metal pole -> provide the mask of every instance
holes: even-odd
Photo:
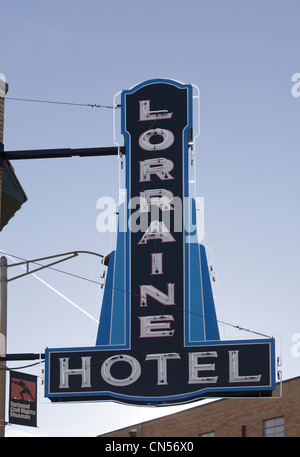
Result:
[[[12,360],[21,360],[28,356],[28,359],[37,359],[36,355],[32,354],[23,354],[20,358],[20,354],[13,358],[7,357],[7,286],[8,282],[23,276],[23,275],[8,279],[7,274],[8,265],[6,257],[2,256],[0,262],[0,338],[0,437],[5,437],[5,429],[6,421],[5,423],[6,400],[6,374],[5,363],[8,358]],[[22,262],[18,264],[13,264],[8,266],[18,266],[26,263],[27,265],[32,262],[34,263],[38,260],[45,260],[63,256],[69,256],[63,259],[38,268],[38,270],[49,267],[49,266],[75,257],[80,253],[95,255],[103,259],[105,257],[100,254],[88,251],[76,251],[68,253],[56,255],[30,261]],[[37,270],[29,271],[24,275],[30,274]],[[39,355],[39,357],[44,358],[44,353],[43,355]]]
[[[7,334],[7,259],[3,256],[1,259],[1,266],[0,285],[1,289],[0,294],[0,354],[3,358],[6,356],[7,346],[6,340]],[[0,366],[1,370],[0,371],[0,437],[5,437],[5,424],[6,390],[6,371],[4,366],[1,362]]]
[[[114,146],[112,147],[86,148],[76,149],[67,148],[61,149],[51,149],[29,150],[5,151],[1,151],[2,159],[8,160],[37,159],[62,158],[73,157],[77,156],[82,157],[89,157],[106,156],[117,155],[120,153],[125,154],[125,147],[121,145],[120,149]]]

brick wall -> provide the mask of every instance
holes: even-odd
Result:
[[[243,425],[246,437],[263,437],[263,420],[284,416],[284,431],[285,437],[300,437],[300,377],[282,382],[282,398],[275,398],[280,396],[280,385],[277,386],[272,398],[250,399],[224,399],[213,402],[184,411],[146,422],[130,426],[101,436],[112,437],[129,437],[129,432],[133,429],[137,429],[136,437],[197,437],[203,433],[214,432],[216,437],[241,437]]]

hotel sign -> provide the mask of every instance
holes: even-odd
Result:
[[[194,200],[189,197],[189,174],[190,146],[192,139],[192,86],[169,80],[150,80],[122,93],[122,132],[125,138],[126,162],[126,200],[119,210],[119,224],[116,250],[109,255],[106,283],[96,344],[88,348],[58,348],[46,350],[46,396],[53,401],[112,400],[135,404],[151,404],[184,403],[204,396],[269,395],[274,388],[274,339],[226,341],[220,339],[205,249],[198,241],[195,223],[196,212]]]

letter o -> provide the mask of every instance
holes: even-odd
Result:
[[[115,386],[124,386],[129,385],[133,383],[140,377],[141,373],[141,367],[139,362],[133,357],[126,355],[116,355],[118,356],[113,356],[107,359],[103,364],[101,368],[101,374],[104,380],[108,383]],[[124,379],[120,379],[114,378],[111,374],[111,368],[113,364],[121,361],[126,362],[130,364],[132,370],[130,376]]]
[[[163,150],[168,148],[173,144],[174,140],[174,135],[170,130],[157,128],[158,129],[152,129],[145,132],[140,135],[139,140],[139,144],[142,149],[149,151]],[[156,135],[160,135],[163,139],[160,143],[154,144],[150,142],[151,138]]]

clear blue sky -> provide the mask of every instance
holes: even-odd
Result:
[[[201,92],[201,135],[197,142],[197,194],[205,200],[205,243],[212,251],[217,280],[215,291],[218,317],[227,322],[280,338],[282,349],[284,379],[300,375],[300,352],[295,345],[300,335],[299,302],[299,189],[300,99],[292,96],[292,74],[300,72],[298,45],[299,41],[300,4],[292,1],[185,0],[87,0],[15,0],[2,3],[0,37],[1,49],[0,72],[4,74],[9,85],[8,97],[110,105],[116,93],[150,78],[165,77],[197,85]],[[107,254],[114,246],[114,235],[96,231],[97,200],[104,195],[118,199],[118,162],[116,157],[12,162],[29,200],[0,234],[0,249],[9,254],[29,259],[75,250],[87,250]],[[33,276],[9,283],[8,352],[43,352],[46,347],[94,345],[98,325],[63,297],[68,299],[98,319],[103,291],[95,284],[50,271],[37,275],[64,297]],[[113,125],[112,110],[94,108],[21,102],[6,100],[4,141],[6,150],[48,148],[113,146]],[[38,430],[12,426],[6,426],[6,435],[76,435],[93,436],[175,410],[170,407],[157,410],[124,406],[111,403],[52,405],[40,393]],[[101,271],[97,258],[81,256],[60,266],[65,270],[98,282]],[[249,337],[227,326],[221,329],[225,337]]]

